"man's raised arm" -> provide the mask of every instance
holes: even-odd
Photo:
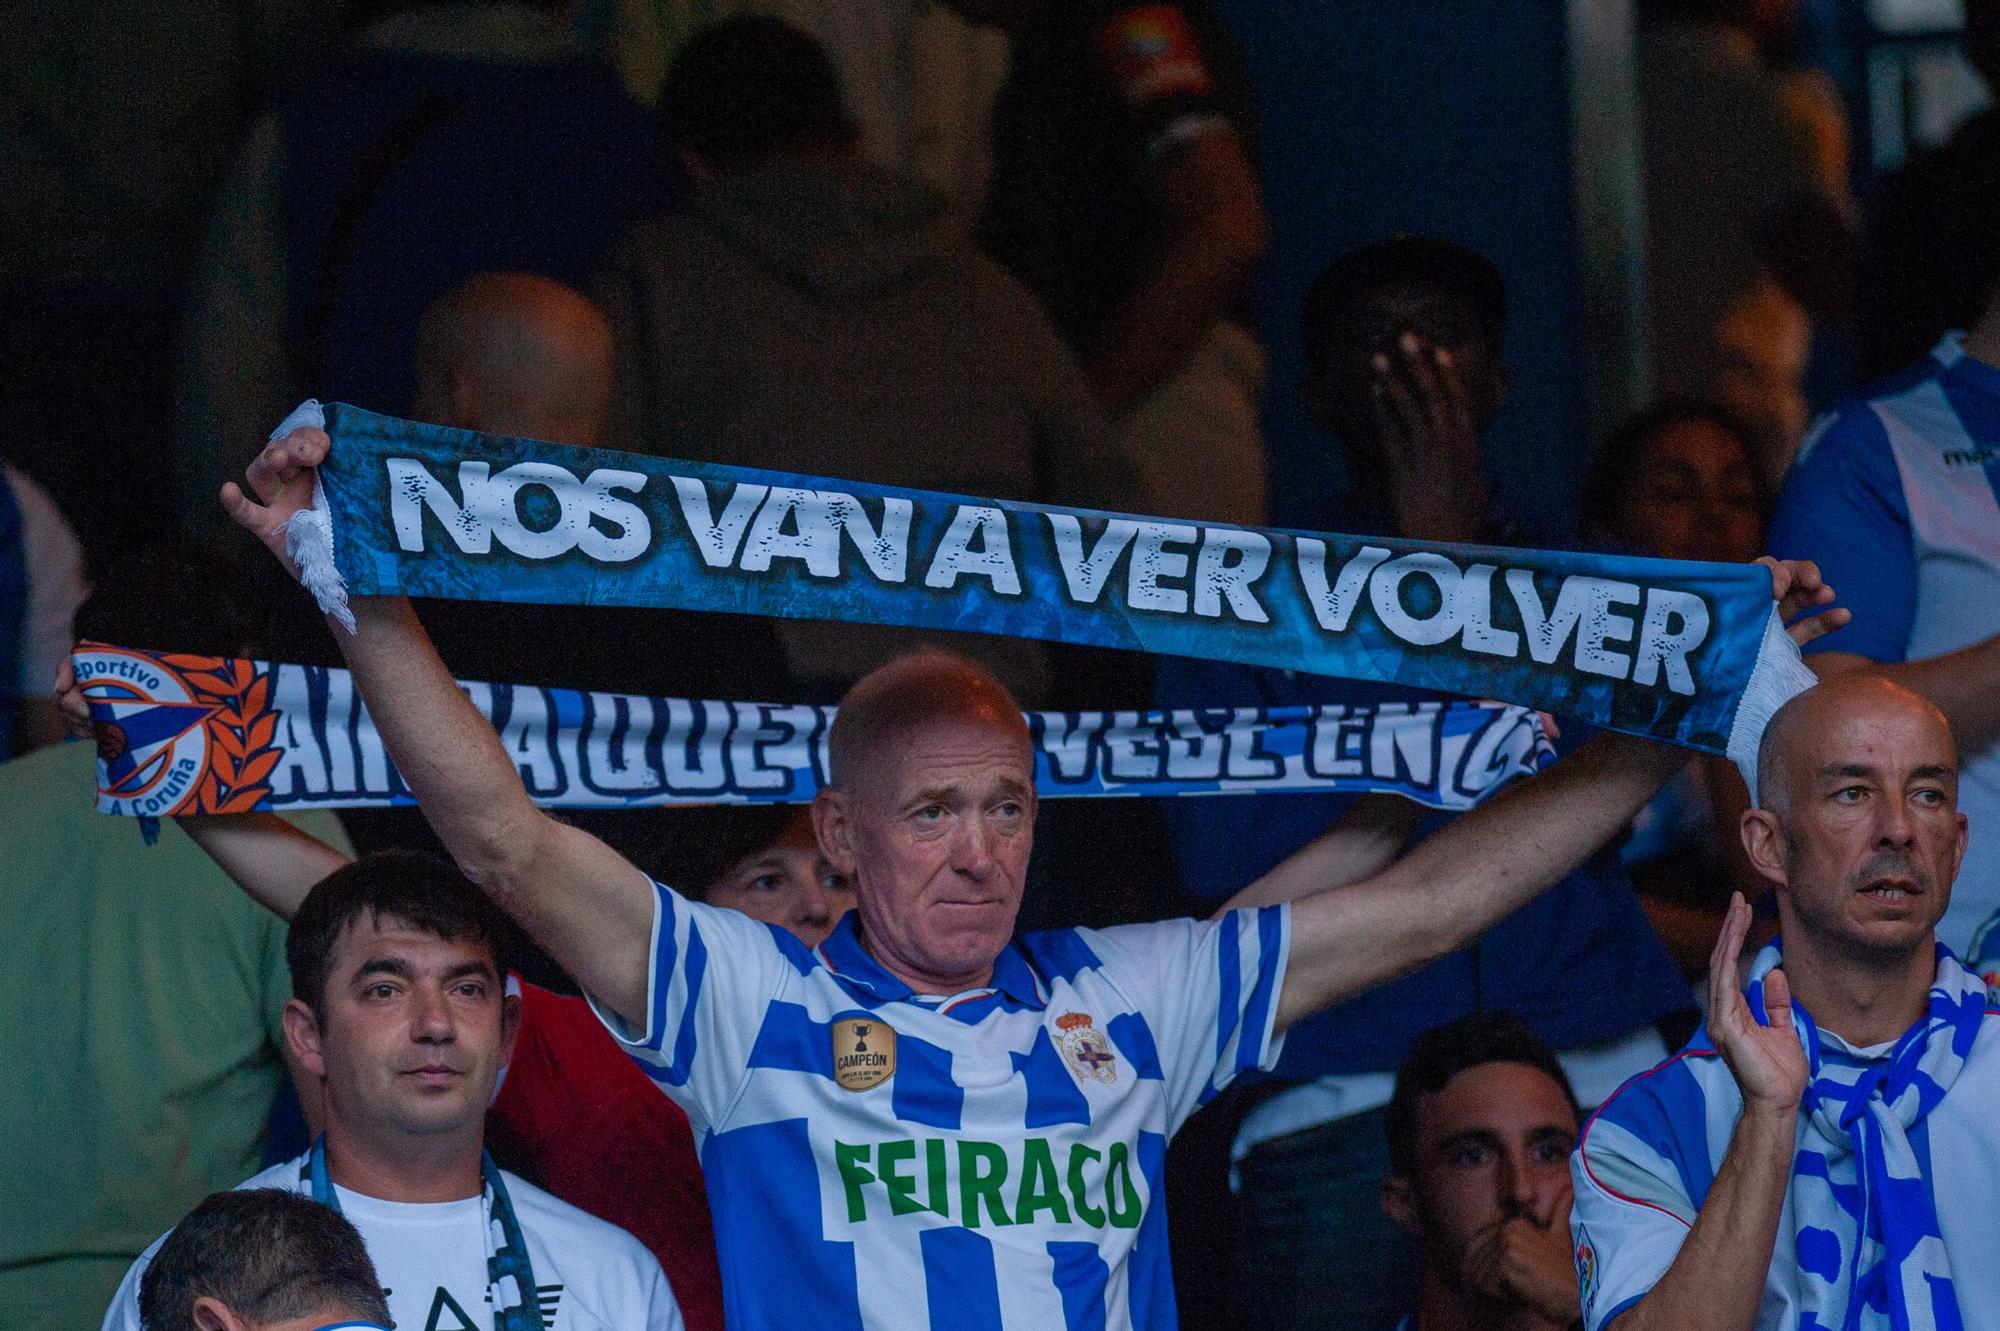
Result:
[[[1516,782],[1370,878],[1301,896],[1294,902],[1291,953],[1276,1019],[1279,1029],[1319,1009],[1457,949],[1561,879],[1620,830],[1685,763],[1688,755],[1674,746],[1607,732],[1533,778]],[[1834,599],[1812,564],[1768,562],[1781,611],[1787,618]],[[1846,622],[1846,611],[1835,609],[1800,621],[1789,632],[1802,643]]]
[[[635,1024],[644,1016],[654,905],[647,877],[596,838],[545,815],[531,803],[495,732],[460,690],[404,597],[354,599],[355,633],[333,628],[354,681],[397,768],[461,871],[521,923],[599,1002]],[[313,472],[331,444],[326,433],[308,427],[268,444],[247,473],[255,501],[232,483],[222,490],[224,508],[291,568],[284,552],[283,524],[311,503]]]

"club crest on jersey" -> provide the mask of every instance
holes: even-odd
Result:
[[[1080,1078],[1091,1078],[1107,1084],[1114,1082],[1117,1075],[1116,1056],[1104,1035],[1095,1029],[1091,1016],[1072,1012],[1057,1017],[1055,1023],[1060,1031],[1059,1046],[1061,1054],[1074,1073]]]
[[[1595,1291],[1597,1280],[1597,1260],[1594,1248],[1586,1235],[1580,1235],[1574,1254],[1580,1297],[1587,1317]]]
[[[872,1017],[837,1020],[832,1028],[834,1078],[842,1088],[852,1091],[862,1091],[873,1087],[893,1076],[896,1066],[896,1031],[886,1023]]]

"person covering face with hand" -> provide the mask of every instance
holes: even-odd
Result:
[[[1569,1245],[1570,1180],[1567,1160],[1576,1140],[1579,1116],[1566,1077],[1554,1054],[1518,1016],[1484,1011],[1426,1031],[1401,1066],[1386,1122],[1393,1172],[1382,1184],[1383,1211],[1422,1246],[1423,1284],[1417,1311],[1399,1321],[1397,1331],[1550,1331],[1573,1324],[1580,1310]]]

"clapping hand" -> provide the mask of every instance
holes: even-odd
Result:
[[[1741,893],[1734,893],[1710,961],[1708,1030],[1714,1044],[1742,1091],[1746,1113],[1762,1112],[1789,1117],[1795,1115],[1810,1077],[1810,1066],[1794,1027],[1789,983],[1782,969],[1773,969],[1763,976],[1763,1002],[1769,1025],[1757,1023],[1738,981],[1738,963],[1753,914]]]

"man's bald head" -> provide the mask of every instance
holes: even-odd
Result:
[[[1866,714],[1899,715],[1906,717],[1911,725],[1936,728],[1956,763],[1957,751],[1947,720],[1935,705],[1921,695],[1882,676],[1863,671],[1823,680],[1784,702],[1768,723],[1759,741],[1757,806],[1783,815],[1787,813],[1798,763],[1809,762],[1812,743],[1834,719]]]
[[[850,790],[867,776],[877,755],[892,749],[896,741],[915,729],[939,720],[985,724],[1016,733],[1024,749],[1030,744],[1030,734],[1017,701],[987,669],[966,657],[940,650],[926,650],[896,658],[857,681],[842,698],[829,738],[833,786]]]
[[[533,274],[507,272],[476,275],[441,297],[424,316],[419,332],[417,360],[419,418],[456,427],[582,446],[600,444],[608,421],[614,374],[612,334],[604,315],[586,298],[559,282]]]

